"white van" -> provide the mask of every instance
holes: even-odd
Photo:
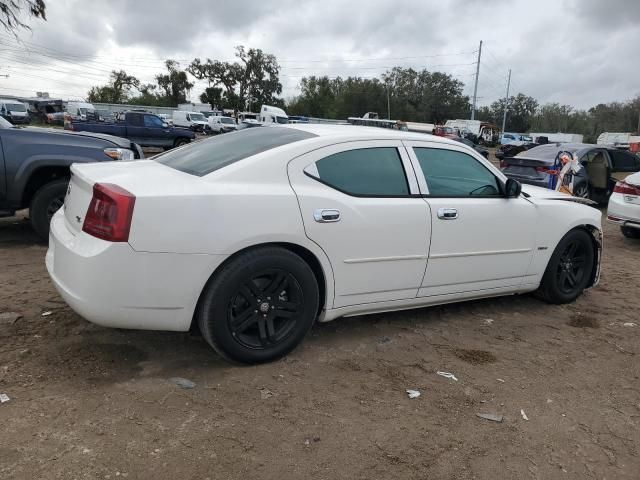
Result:
[[[208,118],[209,128],[210,126],[212,133],[223,133],[235,130],[237,129],[237,125],[233,118],[224,116],[212,116]]]
[[[91,103],[83,102],[68,102],[66,106],[66,112],[71,116],[72,120],[80,120],[85,121],[89,119],[92,120],[97,120],[98,118],[95,107]]]
[[[19,124],[24,124],[29,123],[29,117],[26,105],[18,100],[8,99],[0,99],[0,116],[7,120],[14,125]]]
[[[205,116],[201,112],[185,111],[175,111],[173,114],[173,125],[175,126],[188,128],[195,131],[204,132],[209,130],[209,125]]]
[[[284,110],[280,108],[266,105],[262,105],[259,118],[260,122],[265,123],[272,123],[287,124],[289,120],[288,116]]]

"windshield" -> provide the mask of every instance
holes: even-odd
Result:
[[[559,152],[563,151],[567,151],[571,153],[574,153],[579,150],[590,147],[586,144],[569,144],[556,143],[552,144],[541,145],[519,153],[515,156],[531,159],[553,161]]]
[[[6,107],[8,111],[17,112],[26,112],[26,108],[24,104],[20,103],[15,103],[13,104],[6,104]]]
[[[191,113],[190,116],[191,121],[206,121],[206,119],[204,115],[199,113]]]
[[[2,117],[0,117],[0,128],[4,129],[5,128],[13,128],[14,126],[8,121]]]
[[[235,123],[232,118],[226,117],[221,117],[221,123],[230,124],[235,124]]]
[[[95,113],[95,110],[93,109],[88,108],[84,107],[81,107],[77,109],[81,115],[85,115],[88,113]]]
[[[317,136],[311,133],[289,128],[275,128],[249,129],[229,133],[206,140],[193,143],[181,148],[174,149],[164,154],[154,157],[155,161],[180,171],[194,175],[203,176],[238,161],[268,150]]]
[[[287,117],[277,116],[276,115],[276,119],[277,123],[282,124],[288,124],[288,119]]]

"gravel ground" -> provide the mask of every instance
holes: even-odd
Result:
[[[0,315],[0,391],[11,398],[0,406],[0,479],[152,478],[157,479],[370,479],[375,478],[428,479],[638,479],[640,446],[640,315],[640,242],[623,238],[618,229],[606,224],[602,282],[570,306],[549,306],[529,296],[516,296],[425,309],[344,319],[314,327],[302,346],[280,362],[250,367],[231,365],[218,358],[198,335],[114,330],[91,325],[72,312],[54,291],[44,268],[45,246],[37,242],[24,218],[0,220],[0,313],[17,312],[22,317],[14,321]],[[174,376],[195,382],[194,388],[185,389],[175,383]],[[501,423],[479,418],[478,413],[502,415]],[[406,388],[421,391],[419,398],[408,399]],[[439,370],[453,373],[458,381],[435,374]]]

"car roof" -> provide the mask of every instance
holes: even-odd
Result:
[[[558,153],[558,152],[565,151],[579,154],[587,150],[594,148],[599,148],[600,146],[594,144],[574,143],[550,143],[537,146],[519,153],[520,154],[515,155],[519,158],[524,158],[538,160],[549,160],[553,161]]]
[[[311,133],[319,137],[332,138],[354,138],[366,140],[387,139],[405,140],[432,141],[444,144],[459,146],[460,142],[450,139],[425,133],[403,131],[377,127],[349,125],[322,124],[304,123],[296,123],[277,126],[272,128],[291,128]]]

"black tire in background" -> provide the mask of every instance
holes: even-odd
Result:
[[[318,312],[319,300],[319,288],[313,271],[305,261],[294,253],[283,248],[266,246],[247,251],[230,260],[208,282],[201,296],[196,315],[196,320],[204,338],[217,352],[227,359],[250,364],[268,362],[286,355],[300,343],[314,322]]]
[[[30,221],[35,232],[44,240],[48,240],[50,222],[53,215],[63,205],[69,180],[65,178],[52,181],[44,185],[37,190],[32,199],[29,211]]]
[[[621,229],[622,234],[627,238],[636,239],[640,238],[640,229],[633,228],[627,227],[622,226]]]
[[[561,239],[551,257],[544,274],[538,292],[539,296],[549,303],[558,304],[571,303],[584,291],[590,281],[596,259],[596,254],[592,238],[585,230],[577,229],[569,232]]]
[[[176,148],[187,144],[191,142],[187,139],[183,138],[178,138],[174,143],[174,148]]]

